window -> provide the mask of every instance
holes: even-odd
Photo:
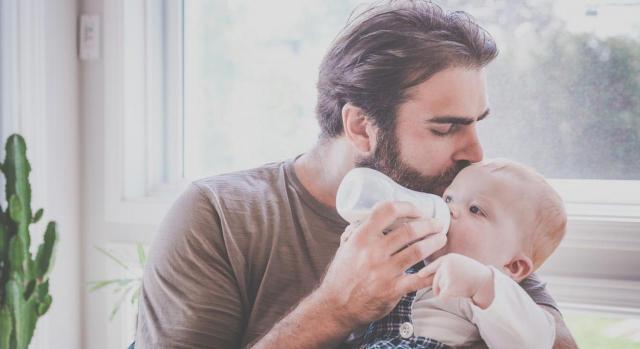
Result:
[[[185,176],[194,178],[257,166],[270,161],[279,161],[302,153],[314,144],[319,131],[314,114],[318,68],[325,51],[358,2],[354,1],[302,1],[291,0],[268,2],[243,1],[184,1],[185,109]]]
[[[492,1],[444,0],[439,3],[446,9],[460,9],[472,14],[494,37],[500,50],[499,58],[488,67],[488,88],[492,115],[480,124],[480,135],[487,157],[507,157],[529,164],[551,179],[565,200],[570,214],[569,232],[560,249],[540,271],[554,296],[569,313],[567,320],[582,348],[637,346],[637,317],[640,313],[640,277],[637,255],[640,247],[640,100],[640,1],[571,1],[555,2],[548,0]],[[315,142],[318,132],[314,111],[318,65],[331,42],[359,1],[287,1],[265,2],[233,1],[187,2],[184,6],[184,171],[186,178],[196,178],[250,167],[291,157],[308,149]],[[634,335],[609,336],[628,322],[636,330]],[[595,306],[606,314],[583,312]],[[622,312],[629,318],[617,320]]]
[[[482,138],[489,156],[505,156],[531,164],[550,178],[632,180],[640,179],[640,79],[640,26],[636,20],[640,15],[640,3],[631,1],[614,3],[589,1],[557,2],[546,1],[486,2],[459,0],[441,2],[446,9],[463,9],[473,14],[496,37],[501,53],[489,70],[489,91],[493,114],[482,126]],[[342,26],[356,2],[319,2],[311,4],[294,1],[281,1],[256,4],[243,1],[209,1],[205,2],[185,2],[185,172],[188,177],[197,177],[283,159],[305,150],[314,142],[318,130],[314,116],[315,86],[318,65],[331,40]]]
[[[568,311],[564,313],[564,318],[569,328],[576,340],[579,348],[586,349],[612,348],[623,349],[631,349],[640,347],[640,317],[628,317],[603,313],[596,313]]]
[[[171,183],[232,171],[292,157],[312,147],[319,132],[315,117],[316,85],[319,63],[334,37],[360,1],[211,1],[109,2],[105,20],[105,59],[107,167],[115,168],[118,175],[106,178],[107,216],[118,222],[157,224],[172,198],[157,205],[157,192],[179,193]],[[640,76],[640,1],[494,1],[442,0],[444,9],[462,9],[474,15],[494,36],[502,53],[487,71],[492,115],[480,124],[481,137],[488,157],[509,157],[531,165],[549,177],[564,197],[570,214],[569,231],[559,250],[540,271],[556,299],[568,310],[587,310],[596,306],[611,314],[640,315],[640,266],[637,259],[640,244]],[[132,130],[120,137],[122,127]]]

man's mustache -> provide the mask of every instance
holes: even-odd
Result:
[[[446,186],[450,185],[453,180],[458,174],[458,173],[471,164],[471,162],[466,160],[461,160],[456,162],[453,166],[445,170],[436,178],[435,185],[438,186]]]

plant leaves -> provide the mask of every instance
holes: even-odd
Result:
[[[56,222],[49,222],[46,229],[44,236],[44,240],[40,246],[39,246],[35,261],[35,270],[37,277],[42,278],[48,273],[53,259],[54,249],[57,239]]]
[[[146,257],[144,249],[143,244],[139,242],[136,243],[139,263],[140,267],[144,269],[144,268],[146,261]]]
[[[0,348],[10,348],[10,340],[13,328],[11,313],[9,309],[5,304],[0,309]]]
[[[32,222],[33,223],[38,223],[39,221],[42,217],[44,212],[42,208],[37,211],[36,212],[33,217]]]
[[[24,276],[26,270],[25,266],[25,262],[27,258],[26,253],[26,248],[23,240],[21,236],[16,235],[11,238],[9,245],[9,266],[11,271],[17,273],[19,276],[20,280],[22,280]]]
[[[126,270],[129,270],[129,267],[123,262],[111,253],[108,251],[102,248],[95,246],[93,247],[97,249],[97,250],[105,255],[114,261]]]

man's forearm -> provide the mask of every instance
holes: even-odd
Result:
[[[282,348],[325,348],[338,347],[349,334],[352,330],[351,326],[343,323],[335,317],[336,313],[329,304],[314,292],[303,300],[297,307],[275,325],[268,333],[252,346],[253,349]]]
[[[551,314],[555,320],[556,328],[556,334],[553,349],[578,349],[577,345],[565,323],[560,313],[555,308],[547,306],[540,305],[543,309]]]

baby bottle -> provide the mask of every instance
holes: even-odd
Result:
[[[442,232],[447,232],[450,224],[450,212],[448,206],[440,196],[411,190],[398,184],[381,172],[368,168],[361,167],[350,170],[343,179],[338,189],[336,200],[336,207],[339,214],[351,224],[362,220],[368,215],[375,204],[382,201],[403,201],[410,202],[423,212],[424,218],[436,218],[442,225]],[[400,219],[391,226],[386,228],[386,232],[392,230],[407,219]]]

